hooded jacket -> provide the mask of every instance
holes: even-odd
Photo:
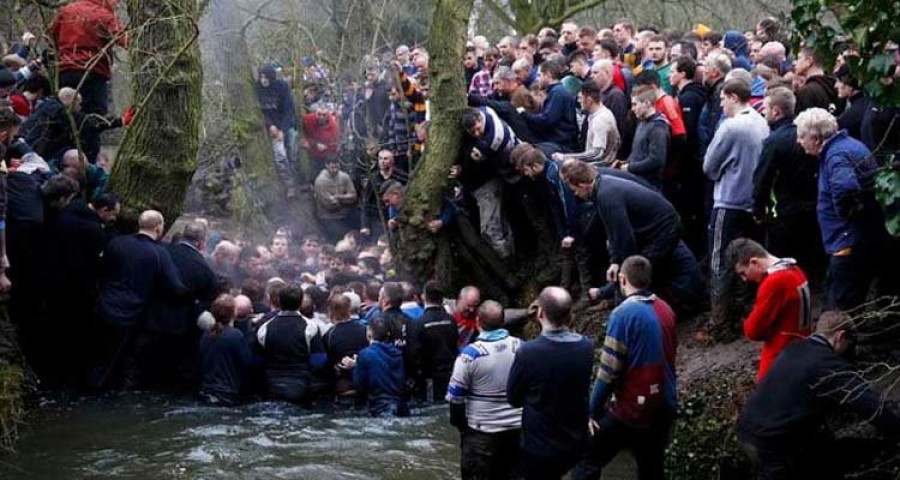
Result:
[[[277,78],[275,68],[272,64],[267,64],[260,69],[259,76],[269,78],[269,86],[264,87],[257,81],[256,86],[256,94],[259,101],[267,128],[273,125],[283,132],[296,128],[296,117],[293,96],[290,88],[284,80]]]
[[[366,394],[368,408],[371,415],[378,416],[394,412],[402,412],[402,398],[405,386],[403,359],[403,352],[393,344],[376,342],[359,352],[357,363],[354,369],[354,385],[358,393]]]
[[[669,123],[665,117],[659,113],[654,113],[651,117],[638,123],[631,153],[627,160],[629,172],[647,179],[655,188],[660,189],[662,185],[662,172],[666,165],[670,136],[670,128]]]
[[[695,82],[691,82],[686,85],[678,92],[677,99],[682,111],[682,117],[684,122],[686,135],[685,142],[685,150],[691,159],[696,158],[699,147],[699,129],[701,113],[707,98],[707,90],[701,83]]]
[[[746,39],[741,32],[734,30],[730,30],[726,32],[723,41],[724,47],[731,51],[735,54],[735,58],[732,64],[732,68],[740,68],[750,71],[752,68],[752,64],[749,59],[749,47]]]
[[[111,75],[110,68],[113,60],[112,49],[108,48],[101,54],[105,46],[114,38],[116,44],[122,47],[127,47],[127,38],[115,14],[118,0],[77,0],[59,9],[50,28],[50,33],[57,46],[58,67],[61,72],[74,71],[90,71],[108,79]],[[92,67],[91,64],[99,54],[99,59]]]

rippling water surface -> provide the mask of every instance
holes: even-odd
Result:
[[[0,456],[0,479],[238,479],[245,480],[268,479],[337,480],[346,479],[425,480],[458,478],[458,433],[448,424],[446,406],[414,410],[412,417],[403,419],[371,419],[360,411],[307,411],[284,403],[257,403],[234,408],[213,408],[200,406],[190,398],[144,393],[130,393],[95,397],[69,398],[58,395],[44,396],[28,417],[16,455]],[[630,478],[609,469],[603,478]]]

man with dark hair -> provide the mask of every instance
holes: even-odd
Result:
[[[522,454],[522,468],[525,479],[544,480],[560,479],[575,465],[581,445],[587,438],[588,392],[593,361],[593,342],[570,330],[572,299],[567,291],[559,287],[546,287],[537,298],[537,315],[543,331],[539,337],[522,345],[517,352],[509,374],[506,396],[512,407],[523,407],[521,446]]]
[[[581,84],[580,97],[581,108],[586,114],[584,134],[584,152],[568,154],[557,153],[553,154],[554,160],[562,161],[568,158],[575,158],[588,162],[599,162],[609,165],[614,160],[621,141],[615,118],[612,112],[602,104],[602,90],[594,80],[588,80]]]
[[[556,229],[561,248],[570,248],[574,241],[574,232],[577,210],[576,199],[561,177],[559,163],[553,160],[548,160],[542,151],[529,144],[521,144],[515,148],[511,156],[512,162],[521,175],[534,180],[542,178],[547,182],[550,203],[549,207]],[[563,154],[554,154],[555,158]]]
[[[413,342],[410,346],[410,334],[412,319],[401,310],[404,294],[402,285],[397,282],[386,282],[382,285],[379,295],[379,303],[382,312],[380,318],[383,318],[389,331],[389,340],[402,351],[407,381],[411,384],[417,380],[416,375],[417,371],[416,362],[413,352],[416,346]]]
[[[463,479],[501,479],[518,478],[520,458],[518,442],[521,434],[522,409],[513,407],[505,401],[509,374],[516,354],[522,343],[518,338],[513,337],[503,328],[504,320],[503,308],[499,303],[487,300],[479,308],[479,334],[477,340],[464,348],[456,359],[446,400],[450,403],[450,421],[461,433],[461,471]]]
[[[738,423],[740,441],[751,460],[760,478],[779,480],[802,478],[844,478],[838,461],[823,461],[823,452],[833,451],[833,441],[825,429],[827,417],[832,413],[849,412],[877,427],[891,442],[900,439],[900,415],[873,386],[847,358],[855,345],[852,321],[842,312],[830,311],[822,314],[816,325],[816,333],[809,338],[789,344],[770,368],[768,373],[744,405]]]
[[[843,112],[838,118],[838,122],[839,128],[847,130],[850,136],[862,141],[862,128],[863,120],[866,114],[871,108],[871,102],[861,87],[858,80],[852,75],[847,65],[842,65],[840,69],[836,72],[836,78],[835,87],[837,91],[837,96],[845,101],[846,105]]]
[[[672,65],[667,60],[667,55],[668,43],[663,35],[654,35],[649,40],[645,48],[646,56],[641,67],[642,72],[635,72],[638,77],[641,73],[651,71],[656,72],[660,80],[660,85],[665,94],[674,95],[675,93],[669,81],[669,74]]]
[[[743,323],[744,334],[750,340],[763,342],[760,363],[756,379],[757,383],[761,382],[769,369],[783,349],[791,342],[809,335],[811,324],[811,302],[809,286],[805,275],[793,258],[778,258],[771,254],[759,243],[747,238],[739,238],[731,242],[725,254],[728,265],[733,267],[742,280],[759,284],[753,309]]]
[[[314,188],[316,203],[316,213],[326,237],[333,242],[342,238],[347,231],[355,228],[355,220],[350,215],[357,200],[357,193],[356,188],[349,174],[341,170],[341,164],[339,158],[335,156],[326,160],[325,167],[315,179]]]
[[[409,409],[404,399],[405,393],[404,361],[402,351],[393,341],[390,322],[382,317],[372,321],[367,327],[370,345],[362,350],[355,361],[351,360],[347,364],[354,369],[354,385],[358,393],[366,396],[369,413],[374,417],[404,417],[409,415]]]
[[[658,290],[675,306],[677,311],[694,312],[701,307],[704,293],[699,270],[693,256],[681,240],[678,214],[671,205],[660,193],[633,181],[608,175],[600,175],[588,166],[576,160],[567,160],[562,167],[562,176],[575,195],[583,200],[592,200],[597,214],[605,228],[609,244],[609,268],[606,273],[607,282],[616,282],[621,263],[627,257],[637,254],[643,255],[656,265],[657,273],[655,280]]]
[[[673,204],[681,215],[685,233],[685,241],[696,255],[706,251],[705,234],[707,223],[704,205],[705,177],[702,171],[702,159],[699,152],[700,148],[699,129],[701,113],[707,98],[707,90],[702,84],[694,81],[697,69],[697,62],[690,56],[682,55],[672,62],[672,67],[669,72],[670,83],[677,92],[677,103],[680,108],[685,130],[684,141],[679,145],[680,153],[675,173],[676,177],[675,182],[678,189],[671,198]]]
[[[279,291],[279,305],[281,309],[274,317],[259,327],[256,337],[262,351],[268,396],[273,398],[303,405],[309,401],[312,370],[322,370],[327,360],[321,337],[317,334],[311,338],[307,338],[307,321],[299,311],[305,294],[299,284],[291,284]]]
[[[668,442],[677,407],[677,390],[675,364],[677,341],[675,327],[675,315],[670,306],[649,291],[652,280],[652,266],[646,258],[632,255],[623,262],[618,281],[620,289],[626,298],[610,315],[590,404],[590,443],[577,468],[575,478],[579,480],[599,480],[602,469],[625,447],[633,452],[637,463],[638,479],[662,479],[665,449]]]
[[[726,264],[724,256],[725,250],[732,240],[741,237],[754,237],[756,227],[752,217],[753,205],[753,177],[765,140],[769,134],[769,128],[764,118],[749,105],[750,85],[735,77],[725,82],[721,91],[721,105],[726,118],[717,131],[704,157],[703,168],[705,174],[714,183],[713,206],[708,229],[711,303],[712,308],[711,325],[724,340],[735,334],[739,315],[744,302],[749,300],[749,291],[737,282],[731,267]]]
[[[584,26],[579,30],[578,37],[578,49],[588,57],[591,55],[597,40],[597,30],[590,26]]]
[[[796,114],[813,107],[825,109],[834,115],[841,114],[838,102],[838,93],[835,87],[835,79],[826,73],[817,53],[811,48],[805,47],[800,50],[794,66],[794,74],[800,76],[805,79],[803,85],[796,93]]]
[[[453,317],[443,308],[443,289],[437,281],[431,280],[424,285],[424,312],[420,319],[412,324],[411,336],[416,338],[413,344],[416,350],[412,354],[420,372],[420,385],[419,392],[424,394],[426,401],[438,403],[444,401],[453,368],[453,363],[458,352],[457,346],[458,334]]]
[[[665,170],[671,134],[670,124],[663,115],[658,112],[655,106],[656,94],[652,87],[643,86],[634,90],[632,94],[632,111],[640,123],[635,132],[631,153],[625,162],[617,162],[615,166],[645,179],[659,191],[663,189],[663,170]]]
[[[538,82],[541,87],[547,91],[547,97],[543,104],[539,113],[535,114],[525,113],[525,118],[530,127],[539,137],[542,141],[556,144],[564,151],[571,151],[574,147],[577,137],[578,130],[576,116],[577,103],[574,95],[568,92],[560,83],[564,69],[562,65],[549,59],[540,65]]]
[[[824,273],[825,255],[816,215],[818,160],[815,156],[807,154],[797,142],[797,128],[794,124],[795,96],[789,88],[783,87],[768,88],[764,101],[766,119],[772,132],[764,141],[757,166],[753,175],[753,215],[756,222],[766,225],[766,245],[768,250],[780,256],[796,258],[812,276],[814,285]]]

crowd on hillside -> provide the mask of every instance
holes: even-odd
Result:
[[[425,48],[404,46],[365,61],[362,77],[333,78],[328,70],[305,58],[303,101],[294,102],[290,79],[273,63],[259,68],[256,91],[288,202],[311,184],[322,236],[280,228],[265,246],[232,237],[200,217],[166,234],[166,218],[151,209],[140,214],[137,233],[114,231],[121,204],[106,188],[107,162],[99,147],[101,131],[128,126],[134,114],[108,115],[111,45],[127,46],[128,38],[109,0],[76,0],[58,9],[47,37],[54,55],[34,55],[35,36],[28,32],[3,60],[0,78],[0,281],[29,362],[45,384],[97,389],[172,388],[197,390],[203,403],[229,406],[250,399],[267,398],[307,406],[328,401],[345,408],[365,407],[372,416],[407,416],[411,406],[446,402],[461,437],[462,478],[595,478],[621,449],[632,449],[641,479],[664,478],[663,459],[677,411],[676,321],[711,309],[710,337],[723,343],[740,334],[762,343],[756,388],[741,412],[738,437],[761,478],[836,477],[841,471],[820,460],[823,418],[835,410],[852,410],[894,438],[900,435],[900,417],[875,389],[849,373],[855,337],[847,313],[874,295],[898,294],[897,241],[888,234],[873,181],[900,144],[897,108],[873,105],[846,65],[854,46],[837,43],[831,60],[806,47],[790,55],[782,26],[767,18],[750,31],[714,31],[700,24],[689,32],[640,27],[625,19],[600,29],[571,23],[491,44],[483,37],[472,38],[459,71],[468,88],[468,107],[458,118],[465,138],[449,175],[440,215],[423,223],[430,234],[447,236],[459,261],[488,273],[548,247],[575,274],[551,279],[527,311],[500,304],[497,285],[468,285],[451,294],[448,285],[406,277],[391,248],[402,214],[406,184],[418,165],[428,161],[429,57]],[[587,338],[571,330],[573,305],[580,300],[613,302],[603,339]],[[532,341],[520,339],[528,317],[536,318],[542,330]],[[299,175],[303,155],[316,172],[313,179]],[[884,52],[899,63],[896,43],[888,43]],[[894,70],[882,82],[898,81]]]

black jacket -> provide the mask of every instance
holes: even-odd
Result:
[[[366,332],[366,328],[362,323],[351,321],[336,324],[323,336],[323,346],[328,358],[328,373],[334,372],[335,365],[340,363],[344,357],[357,355],[361,350],[369,345]],[[353,380],[353,374],[352,370],[342,370],[337,376],[337,380],[343,380],[351,385]]]
[[[188,292],[168,252],[164,247],[146,235],[138,233],[115,237],[107,247],[103,256],[103,268],[101,290],[97,307],[100,317],[108,324],[116,326],[133,326],[141,322],[147,313],[146,307],[166,295],[185,296]]]
[[[833,77],[822,75],[810,76],[804,85],[797,93],[795,111],[799,113],[810,108],[822,108],[834,114],[839,113],[838,108],[838,99],[837,92],[834,86],[835,81]]]
[[[651,118],[639,122],[636,130],[631,152],[627,160],[628,164],[628,172],[645,179],[657,189],[662,189],[662,175],[666,164],[669,147],[670,133],[670,127],[666,119],[660,113],[655,113]]]
[[[47,238],[56,240],[46,242],[45,263],[44,271],[50,291],[63,291],[74,288],[78,293],[72,296],[91,303],[96,297],[100,272],[101,256],[110,238],[99,217],[82,199],[74,199],[49,220],[45,230]]]
[[[845,109],[838,119],[839,129],[846,129],[850,136],[858,140],[863,141],[862,134],[862,126],[864,118],[867,112],[871,107],[871,101],[861,92],[846,100],[848,101]]]
[[[60,158],[66,150],[76,147],[75,137],[72,127],[73,121],[83,137],[86,130],[101,132],[108,129],[122,127],[121,119],[113,116],[101,117],[94,115],[86,115],[81,112],[72,112],[72,121],[68,118],[65,105],[56,97],[47,97],[26,120],[21,126],[21,135],[37,154],[49,161]]]
[[[818,174],[818,158],[808,155],[798,143],[794,117],[790,116],[771,124],[771,133],[764,142],[759,162],[754,173],[754,215],[763,219],[768,211],[777,208],[778,215],[791,215],[806,212],[815,211],[818,192],[817,178]],[[777,206],[773,205],[772,194],[773,189]]]
[[[486,106],[494,110],[501,119],[507,123],[518,139],[531,144],[538,143],[538,139],[527,123],[524,116],[517,111],[508,100],[501,100],[484,97],[478,95],[470,94],[468,97],[468,104],[473,107]]]
[[[421,373],[424,378],[431,378],[450,375],[458,352],[457,344],[458,332],[454,319],[440,306],[427,306],[421,318],[413,323],[413,335],[417,337],[415,344],[419,351],[414,353],[418,360]]]
[[[849,411],[857,414],[894,438],[900,437],[900,416],[881,401],[880,395],[867,386],[855,375],[840,374],[853,371],[853,366],[845,359],[835,354],[831,347],[823,337],[815,335],[803,341],[794,342],[785,348],[746,403],[739,419],[739,431],[742,439],[756,443],[764,442],[785,449],[786,454],[792,449],[808,444],[824,425],[826,414],[842,410]]]
[[[411,318],[404,313],[400,308],[389,308],[380,314],[387,324],[390,332],[390,337],[395,345],[402,350],[403,354],[404,364],[407,379],[413,378],[417,370],[416,366],[416,362],[412,352],[417,350],[414,337],[410,345],[410,335],[411,326],[413,322]]]
[[[691,159],[702,165],[702,160],[698,157],[699,147],[699,128],[701,113],[707,98],[707,90],[701,83],[695,82],[691,82],[684,86],[679,92],[677,96],[678,101],[681,108],[686,131],[686,137],[684,147],[684,151],[686,155],[685,159]]]
[[[218,288],[215,274],[201,253],[191,245],[184,243],[164,245],[172,259],[183,283],[187,289],[187,294],[181,297],[166,295],[163,300],[151,306],[151,313],[148,317],[147,329],[160,333],[180,335],[195,328],[197,318],[204,310],[208,310],[218,294]]]
[[[620,264],[628,256],[636,254],[664,253],[673,249],[679,240],[680,220],[674,208],[660,193],[633,181],[607,175],[597,175],[593,193],[593,202],[599,218],[603,223],[608,237],[610,262]]]

